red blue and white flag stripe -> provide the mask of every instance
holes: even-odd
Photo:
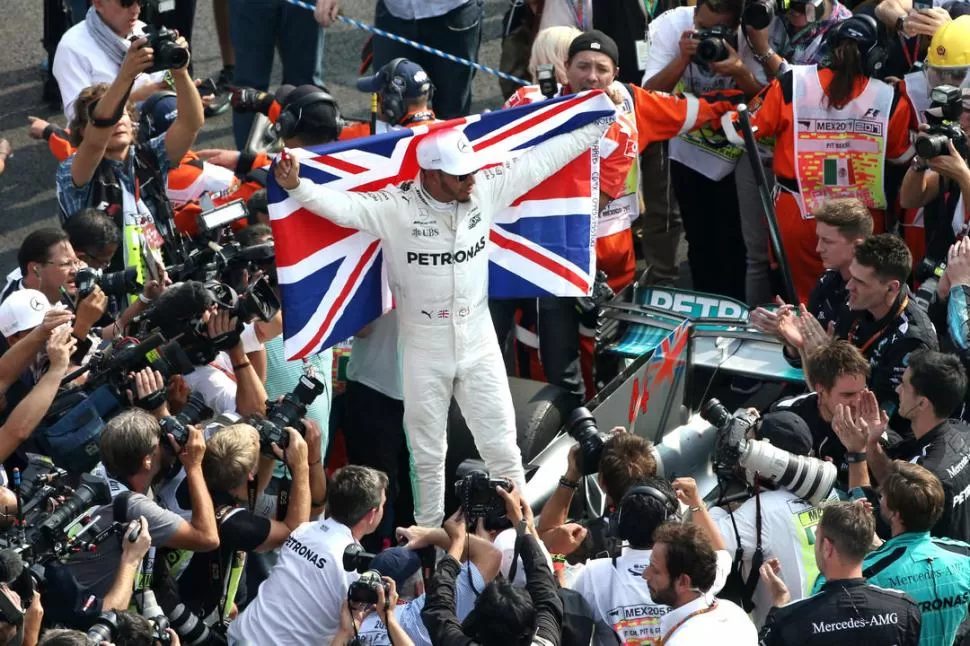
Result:
[[[380,241],[369,234],[337,225],[296,205],[270,175],[268,194],[282,302],[287,357],[300,358],[314,354],[349,337],[393,306]],[[496,216],[489,237],[489,291],[492,298],[515,298],[586,295],[592,287],[595,271],[595,233],[598,204],[598,151],[594,148],[518,199],[511,207]],[[532,147],[553,136],[579,128],[599,118],[614,116],[614,106],[602,92],[591,92],[483,114],[293,152],[300,162],[300,177],[339,190],[374,191],[417,178],[418,170],[415,148],[424,135],[441,127],[461,127],[487,167],[527,153]]]

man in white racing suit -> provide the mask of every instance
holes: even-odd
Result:
[[[312,154],[299,151],[282,154],[275,171],[278,183],[303,207],[342,226],[355,228],[379,237],[390,266],[390,281],[398,312],[403,361],[404,421],[413,462],[412,473],[416,523],[437,528],[443,521],[447,419],[450,401],[454,395],[473,435],[477,447],[492,476],[511,478],[520,489],[525,485],[524,471],[516,441],[515,417],[505,369],[487,305],[489,229],[495,216],[518,198],[597,143],[610,123],[606,118],[549,139],[514,160],[478,172],[484,164],[464,134],[457,129],[443,129],[427,135],[416,147],[420,176],[413,182],[370,193],[341,192],[299,179],[297,156]]]

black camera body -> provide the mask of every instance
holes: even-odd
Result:
[[[276,402],[268,402],[266,419],[253,417],[246,419],[245,423],[252,425],[258,431],[260,439],[260,450],[263,455],[274,456],[272,449],[273,442],[285,452],[289,442],[289,435],[285,430],[288,426],[305,435],[305,428],[301,421],[307,409],[325,389],[324,383],[315,377],[304,374],[294,390]]]
[[[455,491],[466,519],[471,520],[481,518],[485,519],[487,526],[492,524],[501,525],[508,522],[505,511],[505,501],[496,491],[496,487],[500,487],[507,491],[512,491],[512,482],[504,478],[491,478],[487,472],[473,469],[455,482]]]
[[[959,154],[966,160],[970,155],[966,135],[958,123],[963,110],[961,89],[954,86],[944,85],[931,89],[931,108],[926,114],[928,130],[919,134],[914,143],[918,155],[924,160],[949,154],[949,142],[952,141]],[[942,116],[936,116],[933,111],[938,111]]]
[[[712,459],[712,465],[715,472],[721,478],[729,479],[735,476],[735,470],[740,460],[747,441],[746,436],[751,429],[755,428],[758,422],[758,416],[747,410],[739,410],[732,415],[716,398],[711,398],[701,407],[700,414],[702,418],[718,429]]]
[[[75,277],[75,283],[77,290],[78,300],[82,300],[91,294],[96,286],[100,286],[101,290],[108,296],[122,297],[131,294],[138,294],[142,287],[137,280],[137,270],[133,268],[127,268],[123,270],[114,272],[105,272],[89,267],[79,269]]]
[[[170,434],[180,446],[184,446],[188,440],[189,426],[198,424],[203,420],[212,416],[213,412],[205,403],[201,395],[193,390],[189,395],[185,405],[178,415],[163,417],[160,421],[163,438]],[[162,446],[170,446],[168,442],[162,439]]]
[[[376,604],[378,601],[378,589],[383,588],[384,590],[385,599],[388,599],[390,594],[389,585],[383,581],[381,573],[375,570],[369,570],[362,573],[357,581],[351,583],[348,589],[348,602],[352,604]]]
[[[376,555],[365,551],[361,545],[356,543],[352,543],[345,548],[342,560],[343,569],[347,572],[355,572],[362,573],[367,571],[370,567]]]
[[[175,31],[164,27],[155,27],[147,24],[143,30],[147,42],[144,46],[153,49],[153,64],[145,73],[153,73],[166,70],[182,68],[189,63],[189,53],[187,49],[176,44],[178,36]]]
[[[730,53],[726,44],[733,41],[733,34],[727,27],[717,26],[713,28],[701,30],[694,33],[693,38],[699,41],[694,58],[698,62],[704,65],[725,60],[729,57]]]
[[[580,445],[580,467],[584,476],[591,475],[597,473],[599,464],[605,443],[612,435],[601,433],[597,427],[596,420],[589,410],[584,407],[580,407],[573,410],[567,422],[567,433]]]

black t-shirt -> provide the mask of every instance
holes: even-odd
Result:
[[[218,496],[213,495],[214,501],[217,506],[217,515],[224,513],[218,527],[220,543],[219,549],[204,553],[195,553],[186,569],[178,580],[179,593],[186,607],[204,617],[217,608],[221,597],[225,578],[231,566],[233,554],[238,551],[249,553],[254,551],[267,540],[270,534],[271,520],[256,515],[243,508],[235,508],[225,511],[225,505],[219,507]],[[235,600],[239,604],[246,599],[246,577],[242,576]],[[214,578],[213,572],[218,572],[218,582]]]
[[[936,475],[943,485],[945,496],[943,515],[931,531],[932,535],[970,542],[970,505],[967,500],[970,495],[970,427],[960,420],[946,420],[921,438],[912,438],[887,451],[890,458],[913,462],[924,467]]]
[[[805,395],[779,401],[772,406],[771,412],[782,411],[789,411],[794,413],[804,420],[812,433],[812,443],[815,456],[821,459],[830,459],[838,468],[837,487],[844,491],[848,491],[848,465],[845,461],[846,449],[832,429],[831,425],[822,418],[819,410],[817,393],[810,393]]]

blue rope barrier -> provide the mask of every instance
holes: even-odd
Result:
[[[342,15],[338,15],[338,20],[353,27],[405,44],[420,50],[446,59],[452,62],[468,66],[524,86],[532,84],[528,81],[495,69],[417,42],[347,17]],[[291,4],[312,11],[316,8],[311,4],[302,0],[285,0]]]

